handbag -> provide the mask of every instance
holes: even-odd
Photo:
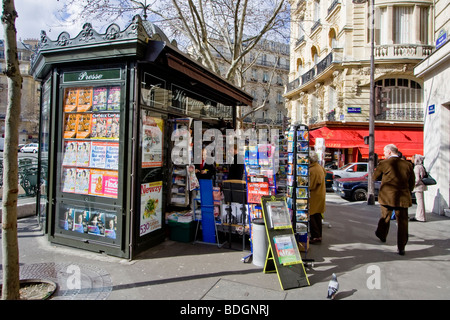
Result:
[[[424,184],[425,185],[436,185],[437,183],[435,179],[429,175],[424,166],[423,167],[425,171],[425,174],[423,178],[421,180]]]

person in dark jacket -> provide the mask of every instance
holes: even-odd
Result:
[[[405,247],[408,240],[408,209],[412,204],[411,193],[414,189],[415,181],[413,166],[410,162],[404,160],[398,156],[398,149],[394,144],[389,144],[384,147],[385,160],[380,162],[373,174],[373,179],[378,180],[381,176],[381,184],[378,197],[378,201],[381,209],[381,214],[375,234],[382,242],[386,242],[386,238],[388,234],[392,212],[394,209],[398,227],[397,240],[398,254],[405,255]]]

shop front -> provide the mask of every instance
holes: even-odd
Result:
[[[368,125],[355,124],[336,126],[325,126],[311,130],[311,146],[315,146],[317,138],[323,139],[323,142],[326,148],[324,159],[325,164],[334,164],[339,167],[351,162],[355,162],[368,161],[369,149],[365,141],[369,135]],[[423,128],[417,125],[399,124],[394,125],[390,124],[377,123],[375,126],[375,152],[378,156],[379,161],[383,159],[384,155],[383,149],[386,144],[395,144],[406,159],[411,161],[414,154],[423,154]]]
[[[38,52],[33,60],[31,69],[34,77],[42,81],[40,145],[39,163],[42,185],[39,191],[38,202],[40,219],[51,242],[131,259],[139,252],[166,239],[165,221],[167,210],[174,206],[187,207],[191,202],[188,187],[175,184],[178,169],[173,159],[174,132],[181,128],[189,129],[193,121],[201,121],[203,128],[217,127],[226,122],[236,124],[236,105],[251,105],[252,98],[242,91],[204,68],[171,45],[163,33],[154,25],[136,16],[128,27],[122,31],[114,24],[108,27],[105,34],[99,34],[86,23],[79,35],[72,39],[65,31],[54,42],[42,34]]]

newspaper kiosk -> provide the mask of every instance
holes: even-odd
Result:
[[[123,31],[115,24],[110,25],[104,34],[98,34],[88,22],[74,39],[65,31],[53,42],[42,31],[38,51],[32,60],[31,71],[34,77],[42,81],[40,144],[40,168],[46,167],[39,179],[42,183],[38,200],[39,214],[51,242],[132,259],[138,252],[163,241],[166,237],[164,219],[171,195],[169,191],[172,186],[171,136],[174,119],[188,117],[205,121],[217,121],[219,117],[235,123],[237,105],[251,105],[252,97],[209,71],[179,51],[156,26],[136,15],[129,26]]]

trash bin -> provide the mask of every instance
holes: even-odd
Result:
[[[253,257],[252,258],[253,264],[260,267],[264,266],[267,254],[268,244],[265,226],[264,219],[253,219],[252,222],[252,253]]]

